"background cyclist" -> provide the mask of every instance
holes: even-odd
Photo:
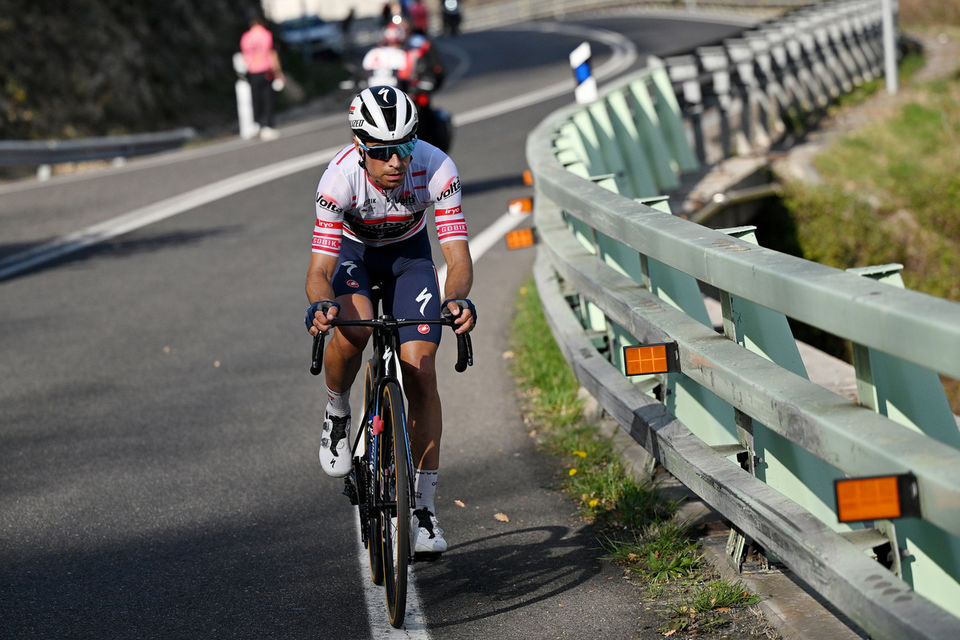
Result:
[[[393,86],[371,86],[353,98],[348,116],[354,142],[336,154],[319,180],[316,196],[316,223],[313,236],[313,252],[306,279],[306,294],[310,303],[305,320],[310,334],[329,330],[331,319],[370,319],[373,315],[370,293],[371,282],[382,281],[384,308],[395,317],[439,319],[442,301],[428,237],[426,210],[433,205],[437,235],[447,268],[442,304],[456,316],[456,333],[469,332],[476,324],[476,310],[467,297],[472,285],[473,271],[466,226],[461,207],[460,177],[453,161],[436,147],[417,139],[417,111],[409,96]],[[415,471],[416,502],[412,525],[415,552],[440,553],[447,549],[434,504],[442,426],[441,406],[437,386],[435,359],[442,326],[425,324],[400,329],[402,373],[409,406],[408,420]],[[349,473],[352,463],[348,444],[350,428],[349,390],[362,364],[362,352],[372,330],[361,327],[337,328],[323,356],[328,396],[319,455],[323,471],[338,478]]]

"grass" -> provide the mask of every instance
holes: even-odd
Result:
[[[563,488],[577,506],[582,517],[596,528],[606,559],[624,567],[627,573],[639,580],[645,592],[665,610],[668,621],[661,631],[695,631],[700,634],[732,626],[731,612],[756,603],[760,598],[746,592],[742,584],[724,581],[704,562],[702,548],[692,528],[673,519],[679,504],[662,497],[652,483],[634,477],[626,471],[610,443],[599,435],[597,428],[583,419],[582,402],[578,395],[579,386],[546,324],[535,285],[530,281],[520,289],[513,322],[513,372],[525,401],[525,413],[542,449],[556,457]]]

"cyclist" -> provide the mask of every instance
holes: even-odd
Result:
[[[332,319],[372,319],[371,282],[381,281],[384,309],[396,317],[438,319],[444,306],[455,316],[456,333],[470,332],[476,324],[477,312],[467,296],[472,285],[473,271],[466,226],[461,207],[461,184],[456,165],[444,152],[417,138],[417,110],[407,94],[392,86],[374,86],[360,92],[352,101],[348,118],[354,141],[335,155],[320,179],[316,195],[316,223],[313,236],[313,252],[306,279],[306,293],[310,304],[305,319],[310,335],[329,330]],[[434,507],[442,418],[434,363],[442,327],[424,324],[400,329],[402,374],[409,407],[408,419],[415,472],[416,501],[412,525],[415,552],[440,553],[448,548]],[[328,401],[326,406],[319,456],[324,471],[335,478],[346,475],[351,469],[349,391],[362,363],[362,352],[372,330],[360,327],[344,327],[336,329],[324,355]],[[428,236],[426,210],[434,206],[434,221],[447,268],[442,304]]]

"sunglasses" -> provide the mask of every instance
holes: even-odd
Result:
[[[379,161],[388,161],[395,153],[401,160],[412,154],[418,139],[415,137],[404,143],[390,145],[368,146],[361,142],[359,145],[369,157]]]

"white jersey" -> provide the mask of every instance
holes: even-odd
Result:
[[[402,183],[387,193],[374,184],[359,163],[359,156],[353,144],[344,148],[334,156],[319,181],[315,202],[316,220],[313,237],[313,252],[339,256],[343,236],[376,247],[407,240],[426,228],[426,209],[434,205],[434,216],[438,238],[441,244],[454,240],[468,240],[467,229],[461,207],[461,184],[456,165],[444,152],[421,139],[415,146],[407,172]]]
[[[369,86],[380,85],[397,86],[399,78],[403,75],[409,64],[407,52],[402,48],[386,46],[380,46],[369,50],[365,55],[361,63],[362,68],[369,72],[368,82]]]

